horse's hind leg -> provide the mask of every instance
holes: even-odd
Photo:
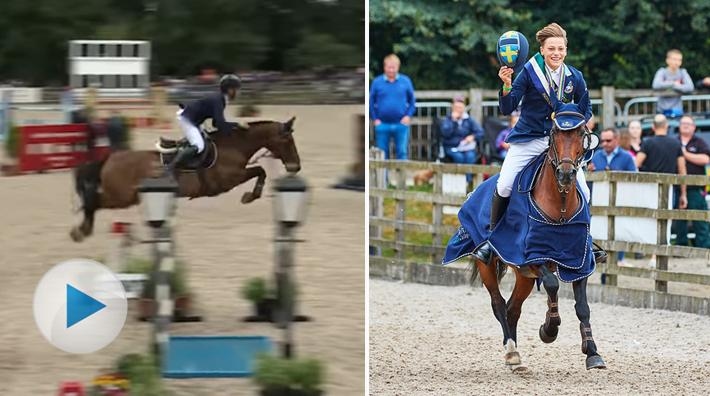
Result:
[[[77,191],[81,199],[84,217],[80,225],[73,228],[70,233],[71,238],[76,242],[80,242],[85,238],[91,235],[93,231],[95,211],[99,209],[101,200],[99,189],[100,180],[97,175],[91,175],[92,168],[79,168],[76,175]],[[97,173],[100,169],[92,169]],[[95,167],[95,165],[91,164],[89,166]]]
[[[558,309],[558,298],[559,282],[555,274],[550,271],[546,264],[540,265],[540,271],[542,274],[542,279],[543,285],[548,295],[548,301],[547,299],[548,308],[544,324],[540,327],[539,332],[540,339],[546,343],[551,343],[556,339],[561,321]]]
[[[501,295],[498,283],[496,267],[496,259],[493,259],[490,265],[485,264],[479,260],[474,261],[478,268],[479,275],[484,285],[488,291],[491,297],[491,303],[494,315],[501,325],[503,332],[503,343],[506,349],[506,355],[505,357],[507,365],[520,365],[520,357],[516,349],[515,341],[511,339],[507,316],[505,299]]]
[[[241,202],[245,204],[249,203],[261,197],[266,177],[266,173],[261,166],[256,166],[254,167],[250,167],[245,170],[246,173],[243,179],[240,183],[245,182],[255,177],[257,178],[257,180],[252,191],[250,192],[245,192],[242,197]]]
[[[587,299],[586,292],[587,278],[572,282],[575,300],[575,309],[577,316],[580,321],[580,329],[582,340],[582,353],[587,354],[586,363],[586,369],[597,368],[607,368],[604,361],[597,351],[596,345],[593,339],[592,334],[591,326],[589,322],[590,316],[590,311]]]

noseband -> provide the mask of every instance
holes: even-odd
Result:
[[[562,131],[555,125],[550,133],[549,146],[547,157],[548,161],[555,172],[557,183],[557,189],[561,196],[562,205],[561,209],[561,213],[566,213],[566,205],[567,195],[571,188],[567,185],[563,184],[558,176],[560,172],[562,165],[567,164],[571,165],[575,175],[578,170],[585,156],[590,149],[591,145],[591,138],[592,132],[584,125],[580,128],[578,128],[577,134],[584,139],[583,142],[583,150],[577,158],[573,159],[566,157],[560,159],[558,151],[556,147],[554,138],[556,133]],[[561,221],[565,220],[563,217]]]

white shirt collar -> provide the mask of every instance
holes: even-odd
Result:
[[[553,71],[546,63],[545,66],[552,79],[554,80],[555,84],[557,84],[560,79],[560,74],[564,68],[564,65],[562,65],[555,70]]]
[[[223,95],[225,101],[225,105],[226,107],[229,103],[229,99],[228,95]]]

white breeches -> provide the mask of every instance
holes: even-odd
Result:
[[[549,137],[544,137],[526,142],[516,143],[510,143],[510,147],[504,161],[501,169],[499,178],[496,185],[498,194],[502,197],[510,197],[515,179],[519,172],[533,159],[542,153],[548,146]],[[589,202],[590,198],[590,192],[586,182],[584,171],[580,168],[576,173],[576,177],[586,201]]]
[[[190,144],[198,148],[198,153],[201,153],[204,149],[204,140],[198,128],[189,121],[181,116],[182,110],[177,112],[177,118],[184,135],[190,143]]]

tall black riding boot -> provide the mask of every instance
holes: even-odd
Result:
[[[181,150],[180,149],[171,162],[165,166],[165,175],[174,175],[176,167],[186,160],[197,154],[198,149],[194,146],[189,146]]]
[[[497,193],[497,189],[494,189],[494,193],[491,206],[491,213],[489,229],[493,230],[498,222],[503,216],[508,206],[511,197],[502,197]],[[491,257],[492,252],[492,248],[489,242],[486,242],[478,248],[472,255],[479,260],[485,263],[488,263]]]

